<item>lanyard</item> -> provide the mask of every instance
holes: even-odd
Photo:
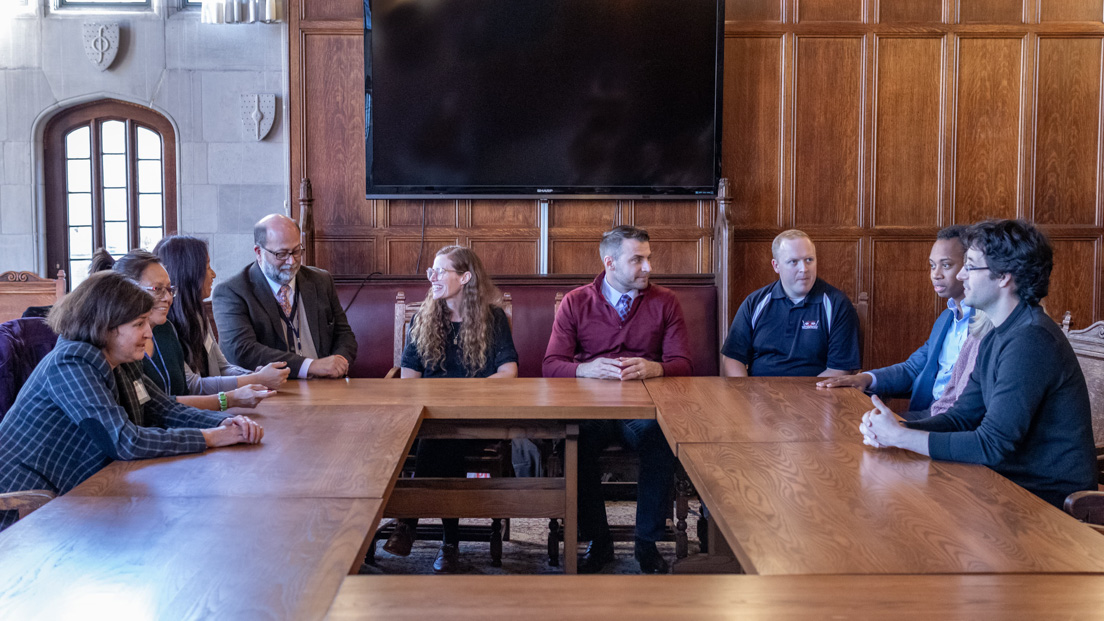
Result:
[[[147,353],[145,356],[150,362],[161,380],[163,389],[166,394],[171,394],[171,388],[169,380],[169,375],[166,364],[161,353],[156,340],[154,338],[154,346],[155,352],[161,364],[160,368],[152,358]]]
[[[290,315],[286,314],[280,304],[277,304],[279,314],[286,326],[285,339],[289,347],[288,351],[294,353],[299,353],[302,349],[301,344],[300,331],[295,325],[297,318],[299,303],[299,296],[298,287],[296,287],[293,296],[293,303]],[[291,349],[292,343],[292,335],[294,338],[294,350]]]

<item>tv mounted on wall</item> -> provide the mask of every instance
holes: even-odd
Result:
[[[720,175],[721,74],[724,0],[365,0],[365,35],[366,193],[369,198],[506,197],[678,197],[715,195]]]

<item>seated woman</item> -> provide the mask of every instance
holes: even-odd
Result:
[[[264,430],[245,416],[228,417],[185,406],[166,396],[154,383],[145,382],[140,362],[152,337],[149,319],[154,300],[125,276],[109,271],[91,275],[53,308],[46,321],[60,337],[54,350],[41,361],[20,391],[17,399],[0,424],[0,493],[43,488],[62,495],[116,459],[129,460],[199,452],[208,448],[240,443],[258,443]],[[16,520],[15,512],[1,512],[0,530]]]
[[[981,340],[993,327],[992,323],[988,316],[982,311],[975,309],[973,317],[970,321],[968,328],[968,335],[952,368],[951,377],[940,398],[933,402],[928,410],[918,411],[912,411],[901,414],[902,418],[912,421],[939,415],[949,410],[955,403],[965,389],[975,366]]]
[[[168,275],[157,256],[137,248],[115,261],[103,249],[93,255],[92,270],[111,269],[134,281],[153,297],[154,303],[149,319],[153,332],[153,339],[146,343],[146,354],[143,360],[143,368],[147,377],[163,391],[184,404],[203,409],[223,411],[231,407],[252,407],[273,393],[261,384],[251,384],[229,391],[221,391],[217,385],[188,385],[182,349],[174,328],[167,321],[168,312],[173,302],[174,293]],[[193,394],[193,386],[195,391],[206,390],[209,394]]]
[[[162,239],[154,248],[154,254],[158,256],[176,292],[168,312],[168,319],[174,328],[182,348],[189,391],[194,394],[206,394],[219,391],[228,391],[255,383],[276,389],[286,381],[289,371],[286,362],[281,361],[270,363],[255,373],[227,361],[214,337],[214,330],[207,319],[202,301],[210,297],[216,273],[211,269],[207,243],[195,237],[180,235],[174,235]]]
[[[497,304],[501,295],[490,279],[477,255],[469,247],[449,246],[437,251],[433,266],[426,271],[431,287],[420,309],[411,322],[401,363],[401,378],[514,378],[518,374],[517,357],[506,313]],[[421,439],[416,454],[415,477],[465,477],[464,459],[466,454],[484,442],[478,441]],[[459,519],[445,518],[443,522],[443,544],[433,564],[435,573],[449,573],[458,569]],[[417,519],[400,521],[383,548],[390,553],[405,557],[410,553],[417,523]]]

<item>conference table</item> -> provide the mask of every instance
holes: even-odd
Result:
[[[761,578],[827,578],[841,574],[896,574],[927,579],[918,575],[1104,573],[1104,538],[984,467],[936,462],[901,451],[864,448],[855,426],[870,402],[854,389],[816,390],[811,380],[692,378],[661,378],[639,382],[560,379],[468,380],[368,380],[292,381],[250,413],[267,429],[260,445],[225,447],[197,455],[114,463],[0,534],[0,618],[22,618],[117,606],[120,594],[143,618],[320,618],[361,585],[373,592],[390,577],[352,577],[388,504],[400,496],[399,471],[415,437],[476,437],[485,432],[514,437],[563,429],[567,437],[586,419],[657,419],[743,568]],[[574,450],[567,450],[562,497],[567,571],[574,568]],[[652,577],[607,577],[652,582]]]

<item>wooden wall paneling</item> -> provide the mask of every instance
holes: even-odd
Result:
[[[1034,219],[1039,223],[1094,226],[1098,221],[1098,186],[1100,174],[1101,38],[1061,38],[1039,37],[1037,47],[1037,86],[1035,90],[1034,197]]]
[[[725,326],[730,325],[740,305],[752,292],[775,281],[778,277],[771,265],[771,237],[759,239],[742,239],[732,242],[730,255],[734,273],[730,293],[730,316],[726,318]]]
[[[488,272],[493,275],[508,274],[531,274],[536,273],[539,267],[538,252],[538,242],[534,239],[511,239],[499,236],[491,237],[471,236],[467,242],[469,247],[478,254]]]
[[[362,4],[361,0],[308,0],[302,0],[300,15],[303,20],[317,21],[322,20],[347,20],[351,19],[364,20],[364,6],[367,2]]]
[[[819,239],[815,234],[811,234],[816,246],[817,256],[817,276],[841,290],[849,297],[853,304],[857,302],[861,286],[860,277],[860,262],[861,239]]]
[[[447,237],[434,234],[425,238],[424,243],[419,237],[405,238],[392,236],[385,238],[386,253],[384,260],[384,273],[388,274],[411,275],[423,275],[425,270],[432,266],[433,260],[437,250],[443,247],[460,243],[460,239],[456,237]]]
[[[864,0],[792,0],[796,4],[797,14],[797,22],[823,21],[834,22],[864,22]]]
[[[1099,238],[1067,239],[1050,238],[1054,249],[1054,266],[1050,281],[1049,294],[1042,302],[1051,317],[1060,323],[1065,311],[1069,310],[1072,314],[1072,327],[1076,329],[1087,327],[1099,318],[1093,311],[1097,306],[1100,270],[1098,260]],[[1095,279],[1091,275],[1097,275]]]
[[[551,229],[574,227],[603,227],[605,231],[619,224],[619,205],[617,200],[595,200],[591,201],[571,200],[553,200],[550,206],[549,225]]]
[[[864,358],[864,368],[877,368],[903,361],[928,338],[934,321],[946,303],[935,295],[929,277],[928,259],[934,239],[930,240],[888,239],[874,239],[872,243],[872,280],[870,286],[870,331],[876,338],[867,338],[866,345],[869,359]]]
[[[725,0],[725,22],[733,21],[738,22],[750,22],[761,21],[778,22],[782,20],[784,0]]]
[[[939,222],[942,192],[940,175],[941,99],[943,38],[919,38],[876,37],[875,129],[873,213],[875,226],[933,226]]]
[[[968,24],[979,23],[1008,24],[1013,23],[1023,23],[1025,14],[1025,2],[1030,2],[1034,0],[957,0],[959,4],[959,22]]]
[[[470,226],[474,228],[514,227],[536,229],[539,225],[538,204],[537,200],[472,200],[470,207]]]
[[[363,68],[363,39],[362,30],[358,34],[332,33],[306,33],[302,38],[303,98],[299,105],[303,130],[303,176],[311,179],[315,198],[314,223],[319,226],[329,224],[374,226],[374,210],[365,198],[365,171]]]
[[[781,171],[783,118],[783,37],[725,37],[724,59],[723,98],[725,112],[723,121],[722,158],[723,175],[729,180],[733,225],[772,228],[783,223]]]
[[[368,238],[330,238],[320,239],[316,237],[314,245],[316,266],[331,272],[335,277],[365,275],[378,270],[376,255],[376,243],[374,239]]]
[[[794,217],[796,227],[823,225],[859,225],[861,170],[863,63],[863,37],[817,37],[801,36],[796,38],[794,152]]]
[[[878,6],[878,22],[887,24],[894,23],[939,23],[943,21],[943,0],[877,0]]]
[[[710,264],[711,248],[708,239],[699,238],[687,239],[673,239],[668,237],[651,241],[650,245],[652,253],[650,261],[654,274],[689,274],[705,272]]]
[[[1020,179],[1022,56],[1024,41],[1020,38],[963,38],[957,41],[957,108],[954,165],[954,222],[968,224],[984,218],[1015,218],[1018,212]]]
[[[674,200],[652,201],[642,201],[631,201],[628,206],[631,216],[630,223],[634,226],[646,229],[659,228],[680,228],[699,229],[712,227],[712,220],[705,220],[706,204],[713,201],[680,201]],[[623,217],[626,210],[624,205],[622,209]]]
[[[424,207],[425,225],[435,227],[460,227],[462,218],[461,210],[463,201],[434,199],[424,200],[388,200],[386,205],[387,219],[384,226],[391,227],[421,227]]]
[[[603,269],[598,247],[600,240],[600,233],[590,238],[567,238],[550,240],[549,257],[549,274],[596,274]]]
[[[1104,0],[1039,0],[1039,22],[1078,21],[1101,22],[1104,18]]]

